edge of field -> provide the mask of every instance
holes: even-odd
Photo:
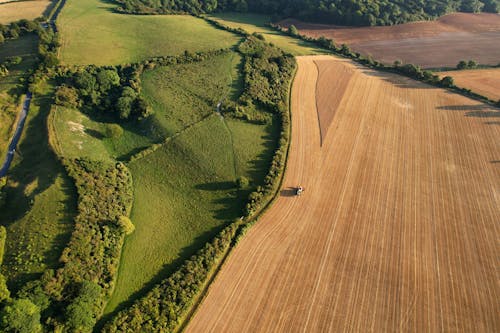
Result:
[[[263,214],[267,212],[271,208],[278,198],[286,173],[288,164],[288,158],[291,142],[291,137],[292,131],[291,120],[293,116],[291,110],[291,100],[292,88],[297,72],[297,67],[295,67],[293,74],[288,87],[288,110],[290,121],[287,127],[287,131],[289,134],[289,139],[286,144],[286,152],[284,161],[285,161],[282,174],[279,180],[277,189],[270,199],[247,223],[240,225],[232,242],[219,262],[209,273],[209,275],[203,285],[199,294],[195,299],[190,309],[182,320],[175,332],[183,332],[192,318],[198,310],[200,305],[206,297],[210,289],[218,274],[223,267],[241,238],[245,235],[246,231],[259,221]]]

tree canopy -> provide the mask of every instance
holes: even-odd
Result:
[[[287,17],[291,16],[302,19],[349,25],[390,25],[403,23],[411,21],[432,19],[448,13],[457,11],[470,12],[479,12],[483,11],[498,12],[500,7],[500,0],[344,0],[310,0],[306,1],[300,0],[116,0],[120,5],[118,11],[130,13],[155,14],[176,13],[181,12],[197,14],[219,11],[259,12],[282,17]]]

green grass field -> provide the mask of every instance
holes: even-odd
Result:
[[[221,13],[208,16],[232,28],[241,28],[250,33],[259,33],[263,35],[266,41],[272,43],[285,51],[297,56],[301,55],[322,54],[326,52],[310,43],[294,38],[285,35],[266,26],[267,23],[271,22],[270,17],[265,15],[246,13]]]
[[[0,77],[0,158],[2,162],[5,157],[7,147],[13,132],[16,118],[21,106],[21,95],[25,93],[24,85],[22,82],[26,77],[27,70],[31,69],[35,65],[38,41],[36,35],[32,34],[28,34],[23,36],[16,40],[8,41],[0,45],[0,63],[2,63],[9,57],[18,56],[22,58],[22,62],[17,65],[13,65],[9,70],[9,74],[4,77]]]
[[[181,64],[176,66],[167,66],[145,72],[142,77],[144,96],[153,107],[155,111],[154,115],[161,127],[165,129],[168,137],[190,125],[199,121],[216,110],[217,103],[225,98],[229,98],[239,94],[242,82],[238,77],[238,67],[241,62],[241,56],[234,51],[213,57],[209,60],[202,63]]]
[[[73,226],[73,218],[76,211],[76,189],[55,156],[49,149],[48,142],[46,121],[51,101],[51,87],[47,85],[43,91],[34,98],[28,116],[23,135],[17,150],[14,162],[9,172],[9,179],[6,187],[7,199],[6,204],[0,211],[0,220],[7,229],[6,253],[2,267],[2,272],[8,279],[10,285],[14,291],[26,282],[35,278],[46,268],[55,268],[59,266],[59,259],[62,250],[69,239]]]
[[[68,0],[59,17],[58,21],[62,42],[60,57],[64,64],[95,64],[99,65],[131,63],[155,56],[180,54],[185,50],[196,52],[229,47],[236,44],[239,40],[237,36],[222,30],[216,29],[201,19],[190,16],[179,15],[163,16],[128,15],[114,13],[112,9],[116,6],[110,2],[98,0]]]
[[[129,164],[134,180],[134,203],[131,218],[136,227],[135,231],[125,242],[115,291],[104,313],[108,314],[138,298],[153,285],[177,268],[179,264],[202,246],[224,225],[239,216],[250,190],[261,183],[267,171],[276,141],[274,125],[256,125],[237,120],[225,119],[215,112],[217,103],[225,97],[234,97],[241,88],[241,79],[237,74],[241,59],[237,54],[228,53],[199,63],[161,67],[143,74],[143,93],[148,100],[157,100],[153,105],[158,122],[170,133],[181,132],[175,138],[150,155]],[[234,184],[238,176],[247,176],[251,181],[251,188],[239,191]],[[195,125],[185,128],[194,121]]]

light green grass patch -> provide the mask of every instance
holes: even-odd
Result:
[[[2,267],[2,271],[7,277],[13,292],[28,281],[37,278],[45,268],[57,268],[59,264],[58,260],[64,247],[69,239],[73,226],[73,219],[76,209],[76,193],[74,186],[55,156],[49,148],[46,121],[51,105],[51,87],[47,86],[46,91],[36,95],[32,102],[22,137],[17,149],[14,162],[9,171],[7,185],[5,189],[7,196],[6,204],[0,211],[0,221],[7,229],[6,255]]]
[[[287,36],[265,25],[271,21],[269,16],[259,14],[243,13],[218,13],[218,14],[208,16],[232,28],[241,28],[249,33],[258,33],[263,35],[266,41],[272,43],[285,51],[297,56],[302,55],[323,54],[326,52],[312,44],[299,39]]]
[[[102,140],[104,131],[104,124],[92,120],[86,115],[75,109],[61,107],[57,107],[54,111],[53,118],[56,138],[59,143],[60,154],[67,158],[75,158],[84,157],[96,160],[111,161],[111,158]]]
[[[184,50],[195,52],[231,47],[239,41],[239,37],[233,34],[213,27],[202,19],[184,15],[126,15],[113,12],[114,3],[97,0],[68,0],[58,20],[62,42],[60,56],[64,64],[89,64],[104,65],[130,63],[156,56],[181,54]]]

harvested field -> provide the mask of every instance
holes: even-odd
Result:
[[[362,332],[427,331],[492,332],[500,330],[500,288],[498,284],[498,241],[500,214],[500,111],[459,95],[392,74],[377,72],[356,66],[348,61],[326,56],[298,57],[299,67],[292,93],[292,144],[281,196],[237,245],[219,273],[187,328],[186,332]],[[354,71],[340,101],[331,101],[338,105],[331,123],[321,125],[329,128],[321,147],[316,100],[324,100],[327,89],[316,91],[316,85],[334,87],[345,70]],[[301,197],[293,197],[293,188],[300,184],[306,191]]]
[[[488,69],[466,70],[442,72],[437,73],[440,77],[449,76],[453,77],[455,84],[460,87],[469,89],[479,94],[494,100],[500,100],[500,68],[494,68],[492,69]]]
[[[344,43],[350,45],[352,49],[366,55],[371,54],[375,59],[387,63],[393,63],[396,59],[406,63],[414,63],[426,68],[454,67],[461,59],[472,59],[483,64],[497,65],[500,60],[500,15],[484,13],[480,14],[456,13],[444,16],[435,21],[416,22],[392,26],[374,27],[343,27],[339,26],[303,23],[295,20],[286,20],[279,23],[284,26],[293,24],[298,28],[300,33],[314,37],[324,36],[332,39],[339,44]]]
[[[0,3],[0,24],[8,23],[22,19],[27,19],[31,20],[36,18],[42,16],[44,12],[51,3],[51,0],[36,0],[32,1],[24,1],[14,2]]]

